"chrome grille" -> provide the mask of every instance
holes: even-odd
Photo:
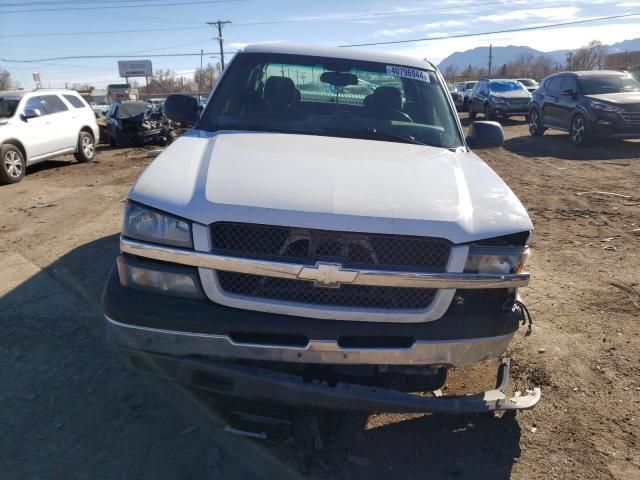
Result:
[[[507,101],[507,103],[512,106],[524,106],[528,105],[530,100],[528,99],[512,99]]]
[[[237,295],[302,304],[379,309],[400,310],[417,310],[427,308],[432,302],[437,290],[433,289],[367,286],[343,284],[340,288],[319,288],[314,286],[313,282],[260,276],[230,272],[218,271],[217,273],[221,288],[229,293]]]
[[[340,263],[346,268],[373,268],[382,270],[445,272],[452,244],[444,239],[425,237],[329,231],[325,230],[239,223],[235,222],[220,222],[211,225],[211,233],[213,253],[248,258],[256,258],[288,263],[297,263],[313,265],[318,261],[327,261]]]

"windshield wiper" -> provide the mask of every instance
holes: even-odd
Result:
[[[415,137],[396,134],[382,130],[377,129],[372,127],[367,129],[357,130],[342,129],[326,128],[321,130],[321,133],[344,137],[348,137],[392,141],[425,146],[428,145],[415,139]]]

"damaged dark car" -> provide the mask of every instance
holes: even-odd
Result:
[[[139,146],[153,144],[166,145],[170,143],[173,137],[173,123],[164,116],[161,108],[145,101],[115,102],[105,114],[105,137],[110,146]]]

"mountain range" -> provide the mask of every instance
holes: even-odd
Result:
[[[504,47],[493,47],[493,65],[500,66],[513,61],[522,54],[531,54],[535,56],[546,55],[554,62],[562,64],[566,63],[566,56],[570,49],[558,50],[547,52],[543,52],[527,46],[506,46]],[[487,66],[489,53],[489,46],[485,47],[478,47],[461,52],[456,52],[448,56],[438,64],[438,68],[443,71],[450,65],[454,65],[460,72],[470,65],[475,68]],[[605,46],[607,53],[615,53],[640,50],[640,38],[636,38],[622,41],[614,44]]]

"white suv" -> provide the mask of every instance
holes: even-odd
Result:
[[[85,101],[74,91],[62,89],[58,90],[43,89],[31,91],[10,91],[0,92],[0,183],[18,183],[25,175],[26,166],[64,154],[73,153],[76,159],[81,162],[91,161],[95,154],[95,146],[99,139],[99,131],[93,111]]]

